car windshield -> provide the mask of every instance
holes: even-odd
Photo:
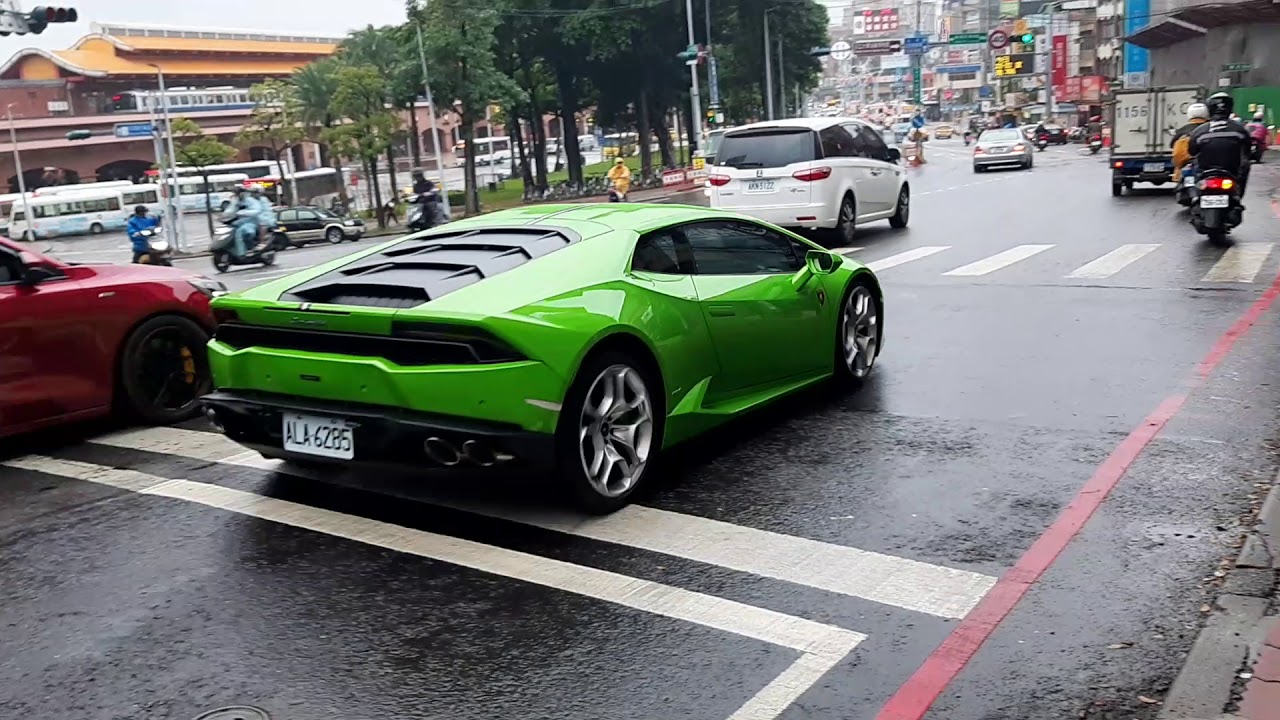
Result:
[[[782,167],[790,164],[811,161],[816,158],[814,134],[807,128],[768,128],[757,130],[750,130],[732,134],[726,134],[716,160],[718,165],[736,168],[759,168]]]
[[[1017,131],[1009,129],[1000,129],[984,132],[979,139],[980,142],[1015,142],[1021,139]]]
[[[723,142],[725,134],[722,131],[717,133],[712,133],[708,138],[706,149],[706,156],[715,156]]]

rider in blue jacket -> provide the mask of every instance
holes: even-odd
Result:
[[[146,238],[139,235],[141,231],[155,227],[159,225],[159,220],[150,216],[146,205],[137,205],[134,213],[129,219],[127,225],[127,233],[132,243],[133,263],[139,263],[142,257],[148,255],[150,251],[150,246]]]

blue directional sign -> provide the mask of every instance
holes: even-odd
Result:
[[[929,41],[927,36],[911,36],[903,39],[903,50],[905,54],[912,55],[924,54],[927,50],[929,46]]]
[[[114,125],[114,133],[117,138],[127,138],[150,137],[153,132],[153,127],[151,123],[147,122],[141,122],[137,123],[119,123]]]

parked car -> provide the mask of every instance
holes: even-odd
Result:
[[[1032,169],[1034,162],[1034,155],[1031,141],[1026,139],[1020,131],[1011,128],[988,130],[980,134],[974,149],[973,162],[974,172],[981,172],[994,167],[1018,167],[1022,169]]]
[[[700,207],[639,204],[530,206],[464,219],[214,300],[219,323],[208,351],[217,390],[205,398],[210,420],[230,438],[269,457],[315,464],[388,464],[413,468],[506,469],[551,474],[565,495],[588,512],[619,510],[648,480],[661,451],[779,399],[831,379],[854,390],[870,375],[882,345],[884,315],[881,285],[867,266],[780,229],[740,215]],[[612,303],[564,302],[606,290],[617,296]]]
[[[954,134],[954,128],[950,125],[944,124],[934,128],[934,136],[938,139],[950,139]]]
[[[117,408],[149,423],[166,424],[186,419],[199,412],[199,397],[210,390],[206,346],[213,323],[209,299],[226,289],[220,282],[181,269],[147,264],[76,264],[61,262],[0,238],[0,438],[53,425],[105,415]]]
[[[1045,124],[1045,129],[1048,134],[1049,144],[1064,145],[1069,142],[1067,129],[1062,126],[1055,124]]]
[[[365,225],[362,219],[343,216],[322,208],[307,206],[281,208],[276,210],[278,226],[273,233],[273,243],[276,250],[281,250],[323,240],[335,244],[350,240],[355,241],[360,239],[365,231]]]
[[[906,228],[909,219],[910,189],[899,149],[887,146],[876,126],[859,119],[844,117],[823,117],[762,122],[743,126],[727,132],[718,152],[716,165],[709,170],[710,204],[713,208],[737,211],[783,227],[830,230],[843,245],[852,241],[856,224],[887,219],[894,228]]]

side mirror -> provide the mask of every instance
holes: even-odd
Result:
[[[887,148],[889,160],[891,162],[896,163],[900,161],[902,156],[899,148],[893,147]]]
[[[811,249],[806,254],[805,260],[808,267],[813,274],[818,275],[824,275],[833,273],[840,264],[836,257],[831,253],[815,249]]]
[[[24,286],[33,286],[50,279],[61,277],[62,273],[55,268],[42,264],[25,265],[23,274],[18,283]]]

